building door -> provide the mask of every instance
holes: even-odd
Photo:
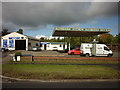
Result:
[[[26,50],[26,40],[15,40],[15,50]]]
[[[46,44],[44,44],[44,50],[46,50]]]

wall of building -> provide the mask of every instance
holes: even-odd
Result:
[[[39,44],[40,42],[36,40],[28,39],[28,50],[32,50],[33,47],[36,46],[37,43],[39,47],[41,45]]]
[[[63,45],[64,44],[52,44],[51,43],[50,48],[52,51],[54,47],[57,47],[57,50],[64,50]],[[67,49],[67,45],[65,45],[65,49]],[[48,47],[48,49],[49,49],[49,48]]]
[[[26,51],[27,50],[32,50],[32,47],[37,45],[36,44],[37,42],[39,46],[39,40],[35,39],[31,37],[30,39],[29,36],[23,35],[15,32],[11,33],[2,37],[1,40],[1,47],[6,48],[8,48],[10,50],[15,50],[16,48],[15,44],[18,40],[19,43],[19,40],[25,40],[26,43],[25,44],[26,46],[23,45]],[[17,44],[19,44],[18,42]],[[16,42],[16,40],[17,40],[17,41]],[[19,46],[18,45],[18,47],[19,47]]]
[[[64,50],[64,44],[63,43],[65,42],[57,42],[59,43],[55,42],[57,43],[50,43],[46,44],[46,50],[53,50],[54,47],[57,47],[57,50]],[[45,50],[45,44],[41,44],[41,50]],[[65,49],[67,49],[67,44],[65,44]],[[45,43],[45,42],[44,41],[44,43]]]
[[[19,34],[15,33],[11,33],[11,34],[6,35],[2,37],[1,42],[1,47],[6,48],[8,48],[10,50],[15,50],[15,40],[26,40],[28,38],[26,36]]]

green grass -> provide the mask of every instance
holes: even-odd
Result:
[[[43,64],[45,65],[37,64],[3,64],[2,68],[3,70],[2,74],[6,76],[15,77],[25,79],[42,79],[46,80],[51,79],[117,79],[118,77],[118,71],[113,69],[112,68],[98,65],[52,65],[46,64],[48,65]]]
[[[120,62],[116,61],[102,60],[91,60],[93,61],[89,60],[84,60],[80,61],[76,60],[42,60],[38,61],[19,61],[21,62],[8,61],[8,63],[38,63],[43,64],[41,63],[51,64],[55,64],[53,63],[60,64],[117,64]]]

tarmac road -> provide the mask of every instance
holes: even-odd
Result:
[[[69,55],[66,53],[62,53],[55,51],[31,51],[19,50],[15,50],[17,51],[12,51],[2,52],[0,53],[0,57],[4,58],[5,57],[10,55],[8,54],[15,54],[15,52],[22,52],[23,56],[25,54],[29,55],[40,56],[59,56],[57,57],[61,56],[64,57],[62,56],[67,57],[80,57],[80,55]],[[111,57],[116,58],[120,57],[118,52],[113,52],[113,56]]]
[[[24,81],[10,82],[3,82],[2,85],[3,90],[5,88],[118,88],[118,81],[113,81],[115,80],[111,81],[86,81],[72,82],[38,82]]]
[[[25,54],[30,55],[32,55],[37,56],[43,58],[45,58],[46,57],[47,59],[49,55],[50,57],[49,58],[51,58],[57,57],[58,58],[59,57],[64,58],[68,58],[75,59],[80,58],[81,59],[82,58],[89,59],[90,57],[82,57],[79,55],[67,55],[67,53],[60,53],[56,51],[36,51],[38,52],[32,51],[18,50],[18,51],[22,52],[23,56],[24,54],[27,55]],[[2,56],[1,54],[0,57],[2,60],[2,62],[4,62],[12,59],[13,58],[9,55],[12,54],[13,54],[17,51],[10,51],[6,52],[2,52]],[[101,59],[99,58],[104,58],[109,59],[107,58],[114,59],[119,57],[118,52],[113,52],[113,56],[111,57],[92,57],[93,58],[99,59],[97,58]]]

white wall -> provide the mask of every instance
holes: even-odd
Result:
[[[15,50],[15,40],[26,40],[27,38],[28,37],[21,34],[14,32],[9,34],[8,34],[2,37],[1,42],[1,47],[3,47],[3,40],[7,40],[7,47],[5,48],[8,48],[10,50]],[[13,40],[13,47],[10,47],[10,41]],[[16,39],[16,37],[19,37],[21,39]],[[11,40],[10,38],[11,36]]]
[[[51,44],[46,44],[46,50],[53,50],[53,47],[57,47],[59,51],[60,50],[63,50],[64,48],[63,49],[63,44],[52,44],[50,43]],[[42,44],[41,50],[44,50],[44,44]],[[67,45],[65,45],[65,49],[67,49]],[[59,46],[61,45],[61,47]]]
[[[44,50],[44,45],[43,43],[41,48],[40,46],[41,50]]]
[[[37,45],[36,44],[37,42],[39,46],[39,41],[35,40],[28,39],[28,36],[23,35],[15,32],[14,32],[12,33],[11,33],[2,37],[1,40],[1,47],[3,47],[3,40],[7,40],[7,47],[5,48],[8,48],[10,50],[15,50],[15,40],[26,40],[26,50],[32,50],[32,47]],[[8,42],[11,40],[13,40],[14,44],[13,42],[14,47],[10,47],[10,43]],[[19,37],[21,39],[16,39],[16,37]],[[31,45],[28,45],[28,43],[31,43]],[[12,37],[12,39],[8,39],[11,37]]]

